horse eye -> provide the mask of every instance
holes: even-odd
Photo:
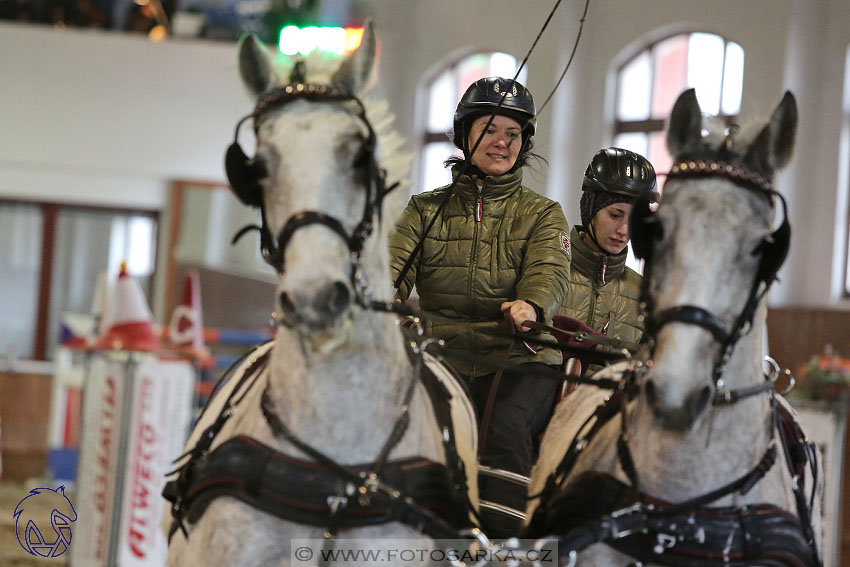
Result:
[[[366,144],[362,144],[355,155],[352,161],[352,167],[356,169],[365,168],[368,164],[369,160],[371,156],[371,152]]]

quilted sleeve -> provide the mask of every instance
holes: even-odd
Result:
[[[569,227],[560,205],[555,202],[547,200],[548,204],[542,211],[534,226],[523,258],[521,275],[516,285],[518,299],[522,299],[534,305],[542,310],[546,321],[550,321],[557,312],[567,293],[571,258],[571,249],[569,239]]]
[[[415,197],[412,197],[397,222],[389,237],[390,263],[390,271],[393,283],[397,279],[403,267],[421,238],[423,229],[422,212],[417,203]],[[415,284],[420,258],[416,258],[399,286],[396,297],[404,301],[408,298]]]

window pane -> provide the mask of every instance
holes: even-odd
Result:
[[[511,79],[516,72],[517,65],[519,64],[515,57],[506,53],[496,52],[490,55],[490,69],[488,75],[493,76],[498,76]],[[524,85],[527,85],[527,71],[528,67],[526,65],[522,70],[517,78],[518,81]]]
[[[730,41],[726,46],[726,55],[724,71],[722,101],[722,113],[728,115],[737,115],[740,111],[742,95],[744,59],[744,52],[742,47],[738,44]]]
[[[654,65],[652,112],[653,118],[667,118],[677,98],[687,85],[688,54],[688,36],[684,34],[667,39],[661,42],[653,49]]]
[[[429,90],[427,132],[447,132],[452,128],[453,118],[453,114],[457,103],[456,94],[455,78],[453,72],[449,70],[440,75],[432,84]]]
[[[703,112],[716,115],[720,113],[720,91],[723,72],[724,42],[722,38],[713,34],[695,33],[690,36],[688,55],[688,86],[695,88],[700,106]]]
[[[0,267],[0,319],[0,355],[10,355],[25,358],[33,358],[33,341],[37,316],[42,240],[42,216],[39,208],[31,205],[0,204]]]
[[[644,51],[624,67],[620,74],[618,84],[617,119],[624,121],[629,120],[643,120],[649,118],[650,102],[650,83],[652,76],[650,55],[648,51]]]
[[[648,154],[644,154],[650,161],[653,165],[657,174],[666,174],[672,165],[672,158],[668,152],[666,145],[666,132],[654,132],[649,135],[649,147]],[[664,178],[659,176],[658,183],[660,189]]]
[[[617,135],[614,140],[614,146],[632,151],[649,158],[647,155],[648,144],[647,135],[644,133],[623,133]]]
[[[422,154],[422,185],[417,192],[428,191],[451,183],[451,176],[450,169],[443,166],[443,162],[451,156],[454,149],[453,144],[446,142],[426,144]]]
[[[100,273],[106,272],[111,282],[117,276],[121,262],[127,261],[128,273],[138,281],[150,300],[151,281],[154,269],[156,234],[156,221],[152,216],[72,209],[62,209],[57,216],[56,237],[47,342],[47,354],[49,359],[59,339],[60,325],[66,313],[89,314],[92,308],[96,283]]]
[[[479,79],[489,75],[490,67],[490,54],[480,53],[471,56],[461,61],[457,68],[457,95],[454,101],[455,105],[470,84]]]

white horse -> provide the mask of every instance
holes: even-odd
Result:
[[[560,403],[546,432],[530,482],[529,535],[553,533],[576,545],[579,565],[624,566],[636,560],[647,564],[680,565],[815,565],[820,536],[820,491],[809,444],[793,448],[808,454],[809,462],[793,460],[801,477],[792,479],[774,422],[774,407],[788,407],[774,391],[762,368],[763,333],[766,310],[764,295],[786,254],[790,231],[785,221],[777,231],[771,229],[780,195],[771,188],[770,177],[791,158],[798,114],[793,96],[788,92],[765,125],[741,132],[703,118],[693,89],[679,96],[669,121],[667,144],[674,161],[657,214],[650,213],[648,203],[637,203],[631,217],[634,251],[647,260],[646,323],[650,344],[641,357],[598,372],[597,377],[633,379],[633,397],[583,385]],[[799,480],[802,489],[800,502],[792,489]],[[615,401],[596,411],[608,396]],[[778,446],[775,465],[770,462]]]
[[[234,190],[244,202],[261,208],[263,252],[280,274],[277,296],[279,327],[275,340],[253,352],[209,405],[187,443],[193,461],[167,489],[182,523],[166,517],[170,529],[169,566],[219,565],[262,566],[322,563],[318,552],[357,539],[359,550],[383,550],[386,538],[421,541],[426,548],[450,523],[436,513],[463,501],[462,487],[466,482],[472,507],[477,507],[476,457],[477,435],[474,413],[459,384],[436,365],[436,373],[452,399],[453,430],[444,426],[407,354],[404,336],[393,314],[376,311],[371,299],[391,299],[386,232],[397,209],[383,199],[387,179],[402,179],[409,160],[399,152],[401,139],[393,130],[386,103],[362,103],[359,97],[373,79],[378,43],[377,33],[369,21],[360,48],[341,62],[312,57],[296,62],[283,77],[275,77],[275,65],[260,42],[250,35],[239,46],[240,72],[246,87],[258,97],[253,119],[257,142],[256,157],[248,159],[236,142],[228,151],[226,167]],[[463,460],[465,479],[451,477],[446,440],[452,435]],[[321,540],[328,534],[334,536],[297,551],[294,540]],[[392,555],[373,555],[376,564],[393,565]],[[215,452],[225,444],[237,445],[230,453]],[[444,510],[457,519],[465,507]],[[415,490],[425,488],[425,501],[419,501]],[[237,472],[249,477],[229,481]],[[344,469],[362,464],[362,470]]]

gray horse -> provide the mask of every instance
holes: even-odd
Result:
[[[186,448],[198,447],[207,428],[224,418],[210,447],[199,452],[198,464],[214,460],[206,455],[238,436],[246,436],[279,452],[270,459],[282,468],[300,459],[300,470],[249,504],[231,495],[213,498],[200,515],[187,513],[184,532],[173,530],[167,564],[175,566],[271,566],[320,563],[320,550],[356,539],[361,564],[392,565],[403,561],[384,552],[406,540],[427,550],[432,544],[429,535],[400,521],[353,527],[345,522],[365,513],[373,498],[398,496],[381,484],[382,477],[353,479],[337,467],[378,462],[385,447],[392,448],[386,460],[446,463],[445,436],[423,383],[413,381],[414,373],[396,317],[370,309],[370,299],[391,299],[386,231],[398,209],[380,193],[385,169],[386,185],[405,176],[408,157],[400,153],[401,138],[391,130],[392,118],[385,103],[359,99],[373,79],[379,41],[373,25],[367,22],[361,47],[342,61],[311,57],[290,65],[280,77],[274,60],[252,35],[239,45],[240,72],[246,87],[258,98],[253,118],[258,148],[251,160],[232,147],[228,154],[228,175],[242,200],[262,209],[264,252],[280,274],[276,296],[279,326],[275,340],[255,351],[216,397],[193,432]],[[459,385],[446,374],[441,377],[453,400],[454,439],[465,464],[470,501],[477,506],[476,461],[477,434],[474,413]],[[260,509],[287,494],[305,520],[279,518]],[[318,467],[344,483],[343,493],[316,496],[310,487],[319,482]],[[339,523],[338,542],[322,541],[332,524]],[[327,522],[316,526],[313,507],[323,509]],[[229,418],[226,402],[241,397]],[[225,482],[219,468],[210,482]],[[397,431],[396,443],[386,441]]]
[[[528,515],[531,535],[571,533],[584,549],[578,556],[579,565],[625,565],[637,558],[645,564],[683,565],[706,560],[736,565],[815,565],[820,536],[819,486],[813,486],[810,465],[797,469],[793,480],[773,418],[787,409],[762,367],[766,292],[787,252],[789,230],[785,222],[777,231],[772,228],[779,196],[771,187],[772,174],[787,162],[792,152],[797,122],[795,98],[788,92],[767,123],[739,131],[702,115],[693,89],[679,96],[669,121],[667,144],[674,161],[657,214],[649,212],[648,203],[636,204],[631,227],[635,252],[647,259],[647,333],[651,341],[645,351],[634,360],[603,370],[594,377],[632,380],[619,394],[592,386],[581,386],[560,404],[546,432],[530,482]],[[777,560],[783,553],[800,561],[787,563]],[[757,549],[752,538],[764,536],[764,547]],[[756,517],[754,532],[742,526]],[[805,486],[798,496],[793,489],[798,481]],[[609,396],[608,410],[597,410]],[[643,505],[623,510],[640,499]],[[817,459],[809,446],[810,461]]]

